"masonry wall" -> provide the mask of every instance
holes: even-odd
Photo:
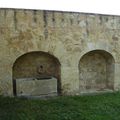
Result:
[[[0,95],[6,95],[13,96],[13,85],[12,81],[13,77],[13,67],[14,63],[18,57],[29,52],[42,51],[54,56],[60,61],[61,67],[61,84],[62,94],[80,94],[80,87],[79,82],[80,84],[79,71],[79,63],[82,56],[88,52],[94,50],[102,50],[107,52],[113,56],[115,62],[114,75],[113,84],[114,82],[114,90],[119,90],[120,88],[120,59],[120,16],[111,16],[95,14],[71,13],[73,12],[62,12],[34,10],[26,10],[4,9],[0,9]]]

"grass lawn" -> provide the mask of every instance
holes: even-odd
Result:
[[[41,100],[37,99],[35,100],[19,98],[0,97],[0,120],[120,120],[120,93],[107,93],[107,94],[88,96],[64,96],[53,98],[55,99]]]

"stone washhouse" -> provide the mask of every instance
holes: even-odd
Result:
[[[0,11],[0,95],[9,96],[45,96],[68,95],[80,95],[86,93],[94,93],[114,91],[120,91],[120,16],[107,15],[95,14],[90,14],[73,12],[53,11],[37,10],[15,9],[9,9],[1,8]]]

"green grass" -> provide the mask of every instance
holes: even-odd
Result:
[[[41,100],[37,99],[38,100],[24,99],[18,98],[0,97],[0,120],[120,120],[120,93],[108,93],[106,94],[99,95],[85,96],[67,96],[65,97],[63,96],[52,99],[45,100]]]

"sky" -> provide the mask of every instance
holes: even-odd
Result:
[[[76,12],[93,13],[103,14],[114,15],[120,15],[120,0],[0,0],[0,8],[16,8],[29,9],[46,10],[50,10],[65,11]]]

